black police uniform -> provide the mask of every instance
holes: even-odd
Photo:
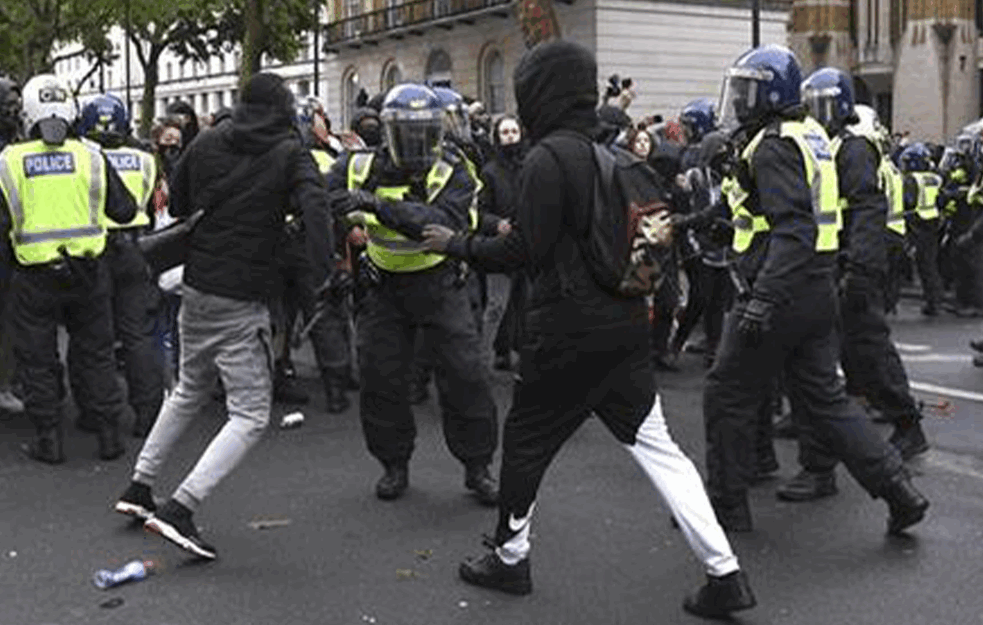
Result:
[[[381,270],[370,261],[363,274],[374,274],[378,278],[362,292],[356,308],[357,347],[360,373],[360,414],[368,451],[387,468],[406,466],[414,449],[416,428],[409,398],[414,352],[415,329],[422,326],[427,343],[433,348],[438,367],[448,383],[440,385],[440,402],[446,442],[451,453],[471,471],[488,468],[497,445],[497,415],[479,348],[480,342],[465,280],[461,280],[459,263],[447,260],[429,269],[404,273]],[[464,164],[449,154],[444,155],[453,166],[453,175],[431,203],[420,199],[428,197],[422,181],[411,182],[411,196],[405,201],[383,203],[387,209],[377,216],[385,226],[412,238],[422,238],[422,227],[435,222],[459,231],[468,230],[475,186]],[[393,165],[387,150],[377,149],[364,190],[407,185],[406,177]],[[347,175],[351,153],[339,159],[327,176],[329,192],[348,189]]]
[[[765,216],[771,229],[755,236],[739,267],[758,297],[775,303],[768,330],[759,342],[749,342],[739,329],[748,303],[739,303],[726,317],[715,363],[708,376],[704,397],[707,445],[708,490],[723,527],[736,531],[749,531],[751,522],[746,493],[754,471],[754,424],[770,389],[761,380],[774,380],[782,371],[795,411],[810,421],[868,493],[895,501],[899,489],[909,489],[897,451],[880,439],[858,405],[849,400],[836,374],[839,352],[836,336],[837,300],[833,279],[836,253],[815,251],[818,228],[802,154],[794,142],[776,136],[765,135],[753,156],[752,171],[744,184],[752,193],[747,205],[751,213]]]
[[[11,225],[6,199],[0,195],[0,264],[13,268],[9,293],[17,364],[23,384],[25,408],[35,427],[37,436],[33,444],[24,449],[32,458],[53,464],[63,462],[61,419],[61,404],[64,396],[63,375],[57,341],[59,325],[64,325],[69,333],[68,360],[74,398],[81,411],[98,425],[99,456],[106,460],[116,459],[125,451],[119,440],[119,426],[125,412],[124,394],[116,376],[109,271],[103,256],[95,258],[69,258],[60,262],[31,266],[16,265],[9,243]],[[134,200],[104,156],[107,181],[105,213],[118,223],[127,223],[136,216]]]

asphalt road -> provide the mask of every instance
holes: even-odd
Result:
[[[561,452],[545,479],[533,527],[533,595],[517,598],[469,587],[456,578],[457,563],[466,555],[481,553],[480,534],[493,530],[495,511],[478,506],[463,490],[463,471],[444,446],[433,399],[417,409],[419,436],[408,496],[396,502],[377,501],[371,491],[381,469],[365,450],[355,408],[340,416],[326,416],[308,356],[299,360],[315,398],[300,429],[273,428],[195,517],[206,539],[220,550],[217,562],[200,564],[110,510],[126,485],[140,443],[129,438],[126,457],[111,463],[97,461],[95,438],[70,429],[66,464],[50,468],[20,457],[16,447],[31,434],[24,419],[6,417],[0,428],[0,625],[394,624],[398,625],[493,624],[579,625],[699,623],[680,609],[682,595],[702,583],[702,572],[679,535],[669,527],[667,510],[633,461],[596,420],[590,420]],[[983,623],[983,594],[979,590],[983,526],[983,371],[972,368],[965,343],[983,324],[946,318],[923,321],[907,302],[894,324],[913,381],[980,395],[979,401],[952,397],[953,411],[926,419],[933,450],[913,465],[919,486],[933,502],[927,519],[906,539],[885,537],[886,505],[868,498],[842,469],[838,469],[839,496],[808,504],[785,504],[774,499],[775,480],[754,488],[755,533],[733,537],[734,546],[758,596],[760,606],[737,619],[739,623],[789,625]],[[682,447],[703,467],[702,373],[697,356],[684,355],[684,372],[659,377],[670,427]],[[187,436],[154,494],[164,498],[178,483],[224,418],[216,403]],[[118,566],[134,558],[158,560],[161,572],[144,581],[104,592],[90,583],[94,570]],[[794,442],[778,441],[782,480],[796,473]],[[494,386],[501,409],[508,408],[510,381],[496,374]],[[257,531],[249,522],[266,519],[289,520],[289,524]],[[124,603],[111,609],[99,605],[118,596]],[[293,408],[277,407],[274,422]],[[934,403],[940,392],[918,393]]]

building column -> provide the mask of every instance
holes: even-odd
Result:
[[[856,53],[850,34],[850,0],[794,0],[792,5],[789,44],[799,60],[804,76],[807,76],[818,68],[830,66],[849,71],[855,64]]]

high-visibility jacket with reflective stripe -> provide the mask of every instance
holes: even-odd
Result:
[[[107,179],[104,156],[97,146],[87,144],[75,139],[69,139],[61,146],[49,146],[40,140],[8,145],[0,154],[0,188],[12,217],[11,240],[14,254],[21,265],[38,265],[60,260],[62,247],[71,257],[99,256],[105,248],[107,219],[105,212],[107,193]]]
[[[881,149],[878,137],[872,134],[859,133],[852,129],[848,129],[846,137],[839,135],[831,141],[831,145],[835,159],[846,138],[851,137],[863,137],[874,149],[879,161],[877,173],[878,179],[878,188],[886,195],[888,211],[886,219],[886,227],[904,236],[906,232],[904,217],[903,192],[903,179],[891,160],[885,156]],[[841,210],[848,211],[849,207],[845,198],[840,198],[840,204]]]
[[[157,176],[157,167],[155,158],[149,153],[132,148],[123,147],[114,149],[104,149],[107,158],[136,202],[137,208],[136,216],[128,224],[118,224],[108,217],[108,227],[112,229],[150,226],[150,220],[146,210],[154,190],[154,186]]]
[[[744,150],[741,156],[749,171],[753,171],[753,156],[761,142],[767,136],[775,136],[792,139],[802,155],[805,167],[805,181],[809,186],[813,213],[817,224],[817,234],[815,244],[816,251],[823,252],[838,250],[838,233],[842,225],[842,214],[839,207],[838,181],[836,169],[826,132],[820,124],[810,117],[806,117],[803,121],[787,121],[761,129]]]
[[[401,273],[420,271],[434,267],[446,259],[445,255],[426,251],[422,242],[415,241],[396,231],[382,225],[375,215],[369,214],[364,216],[368,239],[366,251],[372,261],[380,268],[387,271]],[[348,163],[348,189],[352,190],[361,188],[368,179],[376,155],[370,152],[352,153]],[[433,202],[453,176],[454,166],[440,158],[431,168],[426,177],[427,202]],[[389,201],[402,201],[410,189],[409,185],[379,187],[374,190],[376,196]],[[477,226],[477,214],[474,202],[469,213],[472,230]]]
[[[939,175],[932,172],[911,172],[910,174],[916,183],[918,192],[916,210],[919,217],[924,220],[935,219],[939,217],[939,213],[936,203],[943,180]]]
[[[330,155],[327,151],[319,149],[311,149],[311,153],[318,167],[319,171],[322,175],[326,175],[334,164],[336,159]]]
[[[721,181],[721,194],[725,197],[731,212],[734,234],[731,248],[736,252],[740,253],[744,252],[749,248],[754,236],[757,232],[768,231],[768,223],[764,216],[756,216],[751,214],[746,207],[745,203],[749,195],[734,177],[728,176]]]

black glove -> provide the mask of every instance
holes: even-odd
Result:
[[[342,189],[333,191],[329,195],[329,199],[333,215],[337,218],[343,217],[348,214],[358,210],[358,204],[350,191]]]
[[[364,190],[358,189],[349,192],[353,202],[356,206],[356,210],[375,213],[383,200],[374,194]]]
[[[738,322],[737,329],[746,344],[751,347],[755,347],[760,344],[763,335],[771,329],[771,318],[774,304],[769,300],[753,294],[746,303],[737,307],[735,311],[738,316]]]
[[[870,307],[870,295],[873,285],[869,278],[851,271],[848,271],[844,276],[841,282],[841,297],[843,304],[850,310],[858,313],[865,312]]]

